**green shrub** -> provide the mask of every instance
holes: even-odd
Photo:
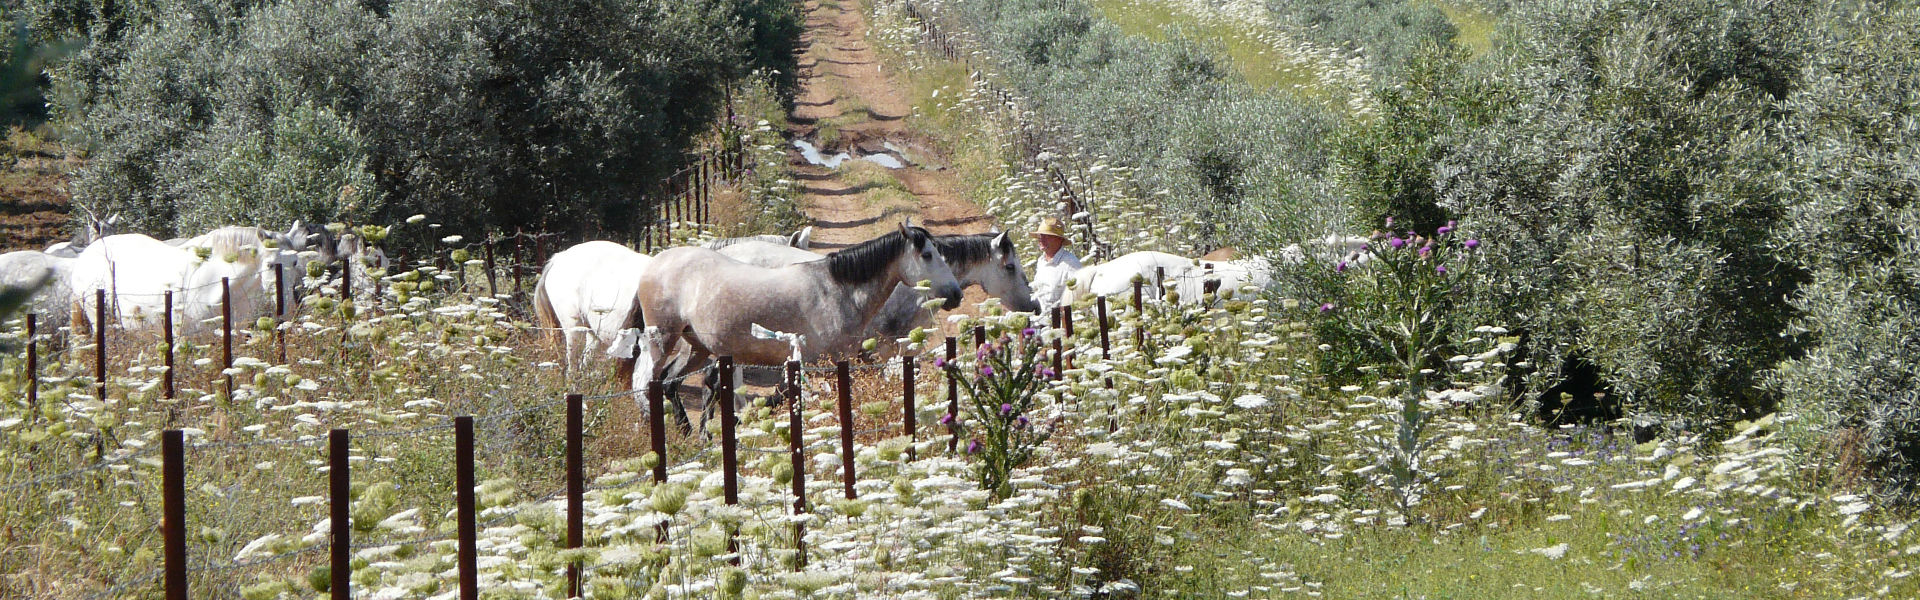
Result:
[[[76,56],[55,68],[52,101],[55,119],[88,154],[89,163],[73,186],[77,202],[129,216],[135,229],[161,232],[298,217],[313,220],[395,221],[417,212],[461,230],[504,223],[625,230],[647,207],[639,202],[722,113],[728,91],[756,70],[790,91],[799,14],[786,3],[758,0],[687,3],[658,0],[557,0],[504,4],[411,1],[230,3],[184,0],[154,4],[39,0],[26,7],[38,34],[49,39],[72,37],[91,40]]]
[[[1920,195],[1920,171],[1914,170],[1913,145],[1920,136],[1920,112],[1910,100],[1920,87],[1912,66],[1920,57],[1920,12],[1907,8],[1859,11],[1824,3],[1801,80],[1784,104],[1791,112],[1786,128],[1795,132],[1792,169],[1782,177],[1794,204],[1776,231],[1782,248],[1812,271],[1812,278],[1793,299],[1803,313],[1794,330],[1812,341],[1808,354],[1780,364],[1774,382],[1791,411],[1803,417],[1796,430],[1804,446],[1856,440],[1851,459],[1877,480],[1887,495],[1909,502],[1920,496],[1920,338],[1920,214],[1912,201]]]
[[[1519,38],[1503,45],[1484,76],[1499,78],[1514,96],[1509,108],[1487,126],[1453,135],[1464,142],[1433,168],[1442,204],[1485,237],[1512,241],[1488,253],[1486,277],[1475,285],[1491,292],[1478,320],[1517,324],[1529,335],[1535,392],[1560,376],[1559,367],[1578,355],[1594,362],[1636,416],[1681,425],[1715,423],[1771,410],[1778,396],[1761,385],[1768,368],[1798,351],[1798,339],[1783,333],[1795,311],[1785,300],[1805,277],[1781,252],[1768,232],[1785,216],[1789,199],[1779,191],[1775,175],[1787,167],[1775,101],[1802,55],[1796,40],[1805,16],[1781,5],[1741,2],[1653,3],[1627,0],[1574,3],[1530,8],[1515,15]]]
[[[1316,42],[1366,56],[1372,69],[1385,74],[1397,72],[1426,45],[1450,44],[1458,30],[1443,12],[1431,4],[1410,2],[1403,0],[1267,0],[1267,9],[1277,20],[1288,25],[1290,30]]]

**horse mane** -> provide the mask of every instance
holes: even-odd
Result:
[[[720,238],[704,242],[701,246],[710,249],[717,250],[748,241],[758,240],[756,236],[745,236],[747,237]]]
[[[937,236],[933,238],[939,251],[951,268],[957,272],[965,270],[974,265],[992,260],[995,253],[993,242],[1000,234],[972,234],[966,235]]]
[[[229,254],[239,256],[237,263],[247,263],[258,262],[264,248],[264,241],[267,237],[267,232],[261,228],[244,226],[227,226],[212,231],[205,235],[203,241],[213,257],[223,257]]]
[[[914,237],[912,242],[900,231],[895,231],[848,248],[826,255],[830,275],[839,283],[856,284],[868,282],[887,270],[909,243],[918,242],[923,244],[932,237],[928,231],[919,227],[910,227],[906,230]]]

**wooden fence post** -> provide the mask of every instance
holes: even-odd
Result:
[[[1096,305],[1102,356],[1102,360],[1110,360],[1109,325],[1109,319],[1107,305],[1107,300],[1105,296],[1098,296]]]
[[[1050,379],[1059,379],[1063,366],[1063,337],[1055,337],[1052,343],[1052,367],[1055,375]],[[1063,316],[1066,311],[1066,306],[1055,306],[1051,312],[1051,328],[1061,329],[1063,321]]]
[[[1099,329],[1102,361],[1111,361],[1109,334],[1110,325],[1108,311],[1107,300],[1106,296],[1098,296],[1097,301],[1097,315],[1099,322]],[[1104,378],[1104,388],[1113,389],[1113,378],[1109,375]]]
[[[456,503],[458,538],[458,554],[457,558],[460,599],[465,600],[479,600],[477,569],[477,533],[475,509],[475,474],[473,448],[473,420],[471,416],[459,416],[454,418],[454,425],[456,441]]]
[[[233,393],[233,377],[228,372],[232,366],[232,323],[230,278],[225,277],[221,278],[221,307],[223,342],[222,346],[223,352],[222,372],[226,397],[231,400]]]
[[[356,257],[348,256],[342,261],[342,272],[341,301],[350,303],[353,299],[353,284],[351,278]]]
[[[172,400],[176,398],[176,390],[175,369],[176,365],[175,352],[175,338],[173,314],[174,310],[174,290],[166,290],[164,294],[164,304],[163,333],[165,349],[165,366],[166,370],[163,375],[163,393],[165,399]]]
[[[351,600],[351,518],[349,432],[345,429],[332,429],[329,433],[329,459],[331,548],[331,574],[330,596],[335,600]]]
[[[849,362],[845,360],[836,361],[836,369],[838,393],[838,415],[840,422],[840,436],[842,449],[843,475],[843,486],[846,499],[852,500],[857,497],[855,489],[854,440],[854,431],[855,425],[852,412],[852,382]]]
[[[284,264],[275,262],[274,267],[276,279],[275,296],[275,319],[274,340],[278,348],[278,364],[286,364],[286,346],[285,333],[282,324],[286,321],[287,309],[286,305]]]
[[[510,295],[516,298],[523,288],[522,280],[521,267],[524,263],[522,259],[522,248],[520,231],[516,230],[513,240],[513,250],[509,267],[513,277],[513,288]]]
[[[959,436],[957,424],[958,379],[950,373],[947,377],[947,391],[948,403],[946,421],[951,434],[948,445],[949,454],[956,452]],[[946,359],[949,365],[957,359],[957,337],[948,337],[945,341]]]
[[[806,476],[805,452],[803,446],[803,426],[800,381],[800,362],[788,360],[785,371],[787,385],[785,392],[788,398],[789,422],[789,442],[792,473],[792,491],[794,498],[794,514],[798,515],[807,511],[805,482]],[[794,570],[800,570],[806,564],[806,549],[803,523],[794,521],[794,542],[798,553]]]
[[[664,483],[667,479],[667,463],[665,438],[664,391],[664,382],[655,377],[648,385],[646,392],[648,403],[650,441],[652,452],[656,455],[657,461],[653,468],[653,478],[656,483]]]
[[[37,414],[38,382],[37,315],[29,312],[26,316],[27,369],[28,375],[27,397],[30,414]]]
[[[497,297],[496,268],[495,252],[494,248],[496,240],[495,241],[490,233],[484,244],[484,257],[488,283],[489,297]]]
[[[566,548],[570,550],[581,548],[584,542],[584,495],[585,491],[583,438],[584,418],[583,395],[569,393],[566,397],[567,407],[566,419],[567,435],[566,449],[567,471],[567,533]],[[582,597],[582,576],[580,564],[571,561],[568,567],[568,597]]]
[[[545,236],[540,234],[536,234],[534,240],[535,244],[533,265],[537,270],[545,265],[547,258],[547,254],[545,251]]]
[[[738,476],[737,416],[734,400],[735,392],[733,383],[735,366],[733,356],[721,356],[716,359],[716,371],[717,385],[715,398],[721,405],[719,413],[721,419],[723,463],[723,500],[728,506],[737,505],[739,501]],[[736,566],[740,564],[737,539],[733,531],[728,530],[728,552],[735,555],[729,562]]]
[[[168,600],[187,600],[187,573],[184,462],[184,439],[181,430],[166,430],[162,432],[163,488],[163,542],[165,595]]]
[[[906,450],[908,463],[914,461],[917,457],[917,451],[915,447],[917,442],[916,429],[917,419],[915,403],[917,355],[902,355],[900,359],[902,363],[902,385],[904,412],[904,427],[906,434],[909,438],[909,444]]]
[[[986,346],[986,331],[984,326],[976,325],[973,330],[973,336],[976,349]]]
[[[96,299],[94,328],[95,332],[95,364],[96,386],[98,399],[104,402],[107,397],[106,362],[107,358],[106,343],[105,300],[105,289],[96,289]]]

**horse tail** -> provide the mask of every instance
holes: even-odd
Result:
[[[553,263],[549,261],[536,281],[536,287],[533,300],[533,309],[540,327],[550,329],[550,338],[558,345],[564,348],[566,343],[564,333],[560,329],[561,323],[549,297],[548,289],[549,283],[549,273]]]

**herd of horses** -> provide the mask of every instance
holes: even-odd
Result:
[[[43,251],[17,251],[0,255],[0,286],[38,286],[28,309],[47,318],[49,326],[93,330],[95,314],[105,314],[122,328],[139,330],[161,327],[170,302],[175,325],[188,334],[206,329],[219,317],[223,300],[236,320],[270,315],[282,301],[297,302],[299,285],[312,266],[346,265],[345,272],[357,289],[367,290],[374,270],[387,267],[386,256],[351,233],[336,236],[324,226],[296,221],[285,233],[249,226],[225,226],[197,236],[160,240],[137,233],[115,233],[118,219],[88,216],[86,226],[71,241],[58,243]],[[95,305],[104,298],[106,307]]]
[[[1009,234],[936,235],[905,221],[894,231],[827,255],[810,251],[811,227],[791,235],[721,239],[646,255],[614,242],[588,241],[552,255],[543,267],[533,294],[533,312],[565,351],[565,366],[572,374],[603,358],[614,360],[614,380],[641,391],[652,381],[675,381],[718,356],[731,356],[738,364],[771,366],[858,354],[866,340],[891,341],[932,323],[937,309],[956,309],[964,289],[976,286],[1014,312],[1039,312],[1023,263]],[[300,282],[312,271],[343,263],[349,289],[370,293],[374,269],[386,269],[387,257],[349,232],[336,236],[327,227],[295,221],[285,232],[245,226],[222,227],[195,237],[161,240],[135,233],[115,233],[118,219],[89,217],[78,236],[43,250],[0,254],[0,285],[39,285],[29,307],[57,327],[91,330],[99,298],[121,328],[158,328],[170,302],[175,324],[189,333],[208,327],[220,314],[223,298],[236,319],[271,315],[279,299],[297,300]],[[1272,287],[1275,273],[1266,258],[1203,260],[1144,250],[1076,270],[1069,298],[1129,293],[1137,280],[1174,289],[1181,302],[1199,302],[1205,285],[1231,290]],[[1304,260],[1307,252],[1364,261],[1366,238],[1331,237],[1304,250],[1291,246],[1276,257],[1285,261]]]
[[[740,365],[776,366],[793,359],[804,362],[859,354],[865,340],[889,341],[932,323],[935,309],[955,309],[963,289],[976,285],[1014,312],[1039,312],[1023,263],[1009,234],[935,235],[905,222],[895,231],[827,255],[807,249],[808,233],[716,240],[700,246],[675,247],[651,257],[612,242],[586,242],[557,253],[547,262],[536,285],[533,310],[565,351],[567,368],[573,372],[602,357],[613,359],[615,381],[641,391],[653,382],[674,382],[718,356],[730,356]],[[1182,303],[1200,302],[1207,287],[1230,290],[1269,289],[1274,285],[1273,265],[1264,258],[1201,260],[1144,250],[1076,270],[1070,298],[1130,293],[1136,281],[1172,288]],[[1363,260],[1367,239],[1335,237],[1304,250],[1295,245],[1279,253],[1280,260],[1304,260],[1308,251],[1336,259]],[[734,370],[736,387],[745,369]]]

